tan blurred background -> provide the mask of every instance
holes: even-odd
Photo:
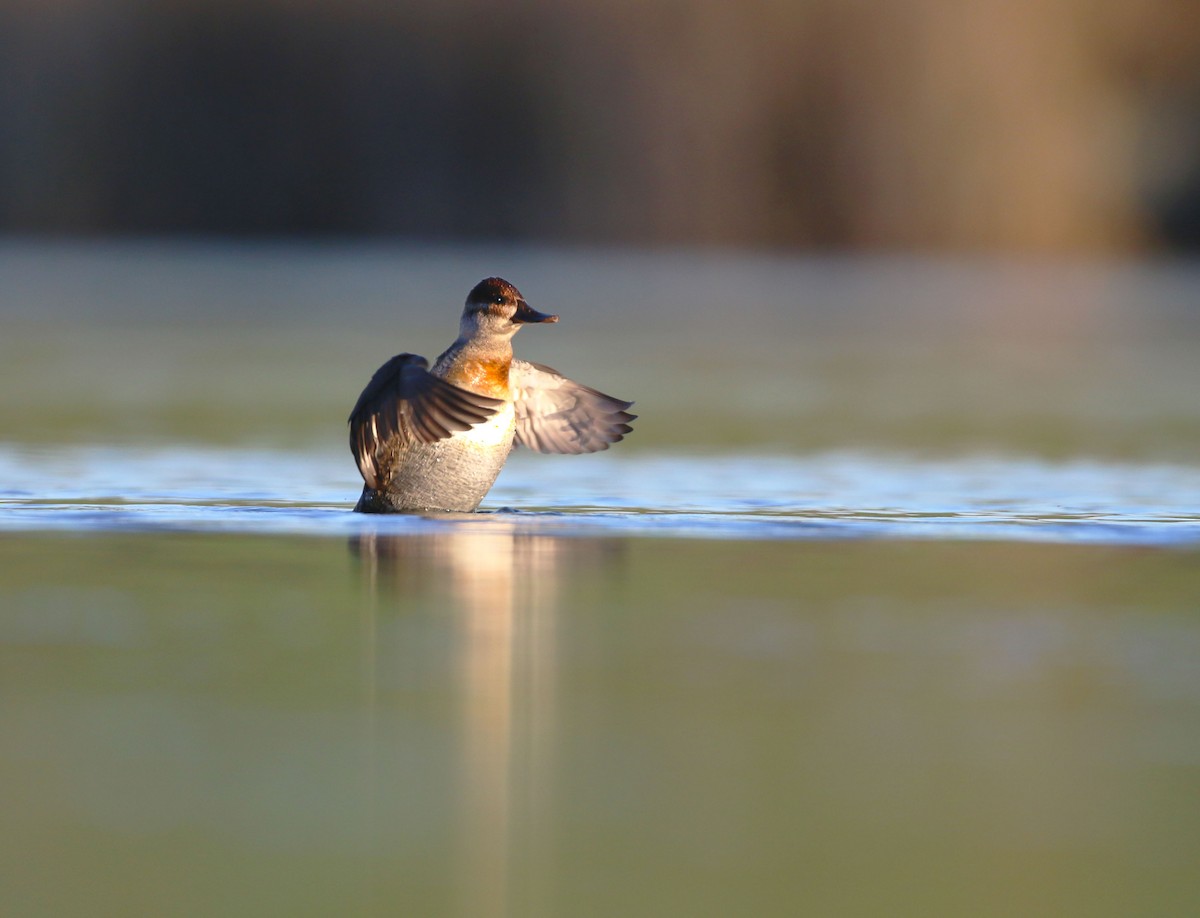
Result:
[[[0,230],[7,233],[311,235],[366,234],[425,240],[506,239],[555,243],[702,244],[789,248],[1124,253],[1200,246],[1200,5],[1193,0],[806,0],[750,2],[655,0],[537,0],[516,4],[462,0],[427,4],[356,0],[0,0]]]

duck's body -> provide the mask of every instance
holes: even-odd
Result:
[[[634,417],[625,411],[631,405],[565,378],[550,368],[514,359],[510,340],[522,324],[558,321],[529,307],[514,286],[498,278],[488,278],[474,288],[466,301],[458,339],[439,357],[431,370],[423,357],[401,353],[379,368],[350,415],[350,443],[365,483],[356,511],[381,513],[431,510],[474,511],[487,494],[516,442],[540,452],[579,453],[598,451],[622,439]]]

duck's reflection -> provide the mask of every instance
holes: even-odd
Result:
[[[620,565],[623,553],[621,541],[522,533],[501,520],[486,524],[448,524],[444,529],[412,535],[362,534],[351,539],[351,550],[361,558],[371,600],[370,633],[390,604],[403,604],[415,597],[446,599],[455,616],[454,677],[460,702],[454,799],[458,825],[458,866],[465,880],[457,886],[463,914],[482,915],[506,913],[512,895],[513,841],[519,835],[523,881],[520,899],[527,905],[535,906],[539,888],[550,875],[549,802],[552,798],[556,720],[557,632],[567,578],[577,574],[590,581],[600,570],[606,578]]]

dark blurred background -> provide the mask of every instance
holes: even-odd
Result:
[[[743,2],[693,0],[536,0],[507,4],[474,0],[421,4],[372,0],[0,0],[0,232],[61,234],[385,235],[402,238],[650,245],[702,244],[836,249],[873,248],[1125,253],[1200,246],[1200,5],[1194,0],[943,0]]]

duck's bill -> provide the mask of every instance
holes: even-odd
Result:
[[[559,316],[542,313],[529,306],[527,302],[522,299],[518,302],[517,308],[512,318],[512,322],[524,324],[539,323],[553,323],[559,320]]]

